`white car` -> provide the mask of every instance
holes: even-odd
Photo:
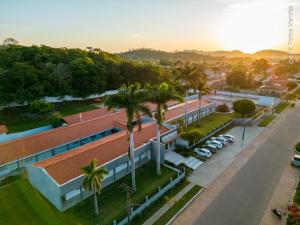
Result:
[[[300,166],[300,155],[294,155],[294,156],[291,162],[291,165],[298,167]]]
[[[212,154],[211,153],[208,149],[202,148],[195,148],[194,151],[197,155],[208,158],[210,158]]]
[[[222,137],[212,137],[211,140],[215,140],[221,142],[223,146],[224,144],[224,146],[227,145],[229,143],[227,139]]]
[[[213,145],[207,144],[203,145],[202,147],[207,149],[211,151],[212,154],[216,153],[217,149],[217,147]]]
[[[216,147],[219,149],[221,149],[223,147],[222,143],[218,142],[220,141],[212,140],[210,140],[206,142],[206,144],[215,146]]]
[[[224,135],[223,135],[218,136],[226,139],[233,143],[235,141],[235,137],[232,135],[226,134]]]

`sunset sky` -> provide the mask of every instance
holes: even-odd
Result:
[[[75,47],[84,48],[88,46],[97,47],[110,52],[116,52],[125,51],[132,48],[139,48],[144,47],[171,51],[187,49],[208,50],[232,50],[237,49],[250,53],[263,49],[274,49],[287,50],[288,34],[288,5],[294,5],[294,38],[293,45],[296,52],[300,52],[300,0],[105,0],[16,0],[6,1],[2,0],[0,4],[0,41],[10,36],[16,39],[23,45],[42,44],[59,47]]]

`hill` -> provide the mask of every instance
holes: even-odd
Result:
[[[158,50],[148,49],[142,48],[144,49],[140,49],[128,50],[130,51],[120,53],[121,56],[128,59],[132,59],[153,60],[187,60],[192,61],[205,60],[209,60],[216,59],[216,57],[204,54],[200,54],[196,52],[183,51],[173,52],[169,52]]]
[[[288,57],[288,53],[284,51],[274,50],[264,50],[256,52],[252,54],[248,54],[238,50],[228,51],[207,51],[191,50],[187,50],[175,52],[169,52],[158,50],[149,49],[143,48],[145,49],[136,49],[121,53],[120,54],[123,58],[136,59],[159,60],[166,60],[164,59],[173,60],[201,60],[218,59],[226,57],[227,58],[240,58],[244,57],[263,58],[279,58],[279,59]],[[295,54],[295,57],[299,57],[299,54]]]

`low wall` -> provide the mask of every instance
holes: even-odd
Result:
[[[27,136],[29,136],[35,134],[52,129],[53,129],[52,125],[49,125],[45,126],[29,130],[28,130],[22,132],[6,134],[0,134],[0,143],[1,143],[13,140]]]

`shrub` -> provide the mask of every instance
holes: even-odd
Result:
[[[226,104],[225,102],[224,104],[220,105],[217,106],[216,109],[217,112],[229,112],[229,108]]]
[[[294,147],[294,149],[298,152],[300,152],[300,142],[298,142]]]
[[[233,103],[233,110],[237,113],[241,114],[244,117],[251,114],[255,112],[256,108],[256,106],[254,102],[250,100],[246,99],[241,99],[243,100],[238,100],[234,102]]]
[[[62,116],[59,112],[56,112],[52,113],[52,114],[50,118],[50,122],[54,128],[61,126],[62,122]]]
[[[291,90],[297,87],[297,83],[293,81],[289,81],[287,84],[288,89]]]
[[[49,103],[44,100],[35,100],[33,101],[32,101],[29,107],[29,111],[32,113],[41,114],[45,114],[51,112],[54,108],[54,106],[50,103]]]
[[[186,132],[182,135],[182,138],[189,141],[190,142],[194,143],[204,137],[203,131],[202,133],[199,129],[192,129]]]

